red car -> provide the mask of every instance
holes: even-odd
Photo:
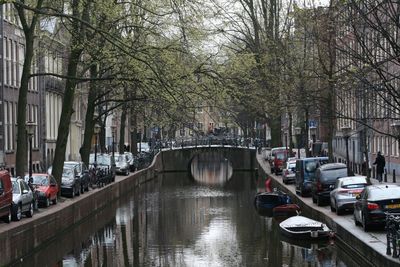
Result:
[[[13,191],[12,188],[11,179],[8,171],[0,171],[0,218],[6,222],[9,223],[11,219],[11,211]]]
[[[280,149],[275,151],[275,155],[273,161],[271,169],[272,173],[273,173],[277,174],[282,172],[283,169],[289,154],[287,149]]]
[[[51,203],[56,204],[58,199],[57,198],[58,191],[60,190],[58,185],[54,177],[50,174],[42,173],[34,174],[32,175],[33,181],[31,181],[37,192],[38,200],[39,203],[44,205],[46,207],[50,206]],[[29,184],[29,177],[25,175],[25,179]]]

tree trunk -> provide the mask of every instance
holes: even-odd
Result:
[[[122,107],[121,119],[120,126],[119,146],[119,154],[124,153],[125,149],[125,133],[127,113],[127,104],[125,101]]]
[[[69,129],[71,118],[73,111],[73,107],[76,84],[76,79],[67,79],[64,92],[62,108],[58,130],[58,134],[56,143],[55,156],[53,162],[52,173],[55,178],[60,185],[61,183],[61,179],[65,158],[66,146],[68,141]],[[72,42],[71,48],[72,48],[69,58],[67,75],[70,77],[76,77],[78,64],[80,57],[82,53],[83,49],[78,46],[76,42]]]
[[[66,147],[68,140],[70,122],[73,111],[73,106],[76,86],[77,82],[76,79],[70,78],[66,80],[66,81],[62,107],[58,129],[58,133],[52,171],[53,175],[59,184],[61,184],[61,180],[65,158]],[[77,71],[81,56],[84,49],[83,41],[85,38],[85,26],[83,26],[79,20],[72,20],[73,35],[71,36],[70,52],[68,60],[67,75],[69,77],[77,77]],[[73,16],[78,17],[82,16],[83,20],[87,20],[89,15],[89,9],[90,3],[86,3],[82,12],[82,14],[80,8],[82,4],[80,0],[73,0],[71,8],[72,10]]]
[[[80,152],[82,161],[89,167],[89,158],[91,151],[92,143],[92,139],[94,132],[94,128],[95,122],[94,117],[96,101],[97,91],[96,83],[94,81],[90,82],[87,103],[87,108],[85,118],[85,128],[83,142]],[[97,65],[93,64],[90,69],[90,74],[91,78],[97,77]]]
[[[34,12],[29,25],[28,16],[23,6],[20,6],[17,1],[13,4],[17,11],[25,36],[25,55],[20,84],[17,108],[17,141],[15,165],[16,169],[16,175],[19,176],[24,177],[27,165],[27,151],[26,116],[27,98],[32,62],[34,54],[34,40],[36,25],[39,20],[39,15]],[[44,0],[38,0],[36,6],[37,10],[41,8]]]
[[[27,169],[27,144],[26,123],[27,121],[26,116],[27,98],[30,75],[31,75],[31,69],[32,61],[33,57],[34,29],[28,29],[30,30],[25,32],[26,47],[24,64],[23,67],[21,80],[21,84],[19,92],[17,111],[17,128],[18,126],[17,135],[16,161],[16,176],[24,177]]]

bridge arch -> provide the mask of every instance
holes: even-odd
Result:
[[[251,171],[255,169],[256,165],[256,150],[243,147],[227,147],[205,146],[203,147],[185,147],[178,149],[168,150],[164,150],[160,153],[159,157],[157,169],[161,171],[168,172],[190,172],[191,168],[191,163],[195,156],[205,153],[210,152],[219,154],[231,162],[233,171]]]

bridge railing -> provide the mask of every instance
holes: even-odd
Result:
[[[184,139],[178,139],[173,141],[167,142],[169,148],[177,148],[182,147],[180,148],[191,146],[191,147],[204,146],[223,146],[246,147],[257,147],[257,144],[251,142],[250,139],[230,138],[188,138]]]

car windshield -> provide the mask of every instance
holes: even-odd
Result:
[[[49,181],[47,177],[45,176],[37,176],[34,175],[32,176],[33,180],[32,184],[36,185],[40,185],[47,186],[49,183]],[[27,178],[27,177],[28,176],[24,177]],[[25,181],[27,181],[26,179]]]
[[[74,176],[74,174],[73,169],[65,168],[63,170],[62,177],[65,178],[63,177],[68,178],[73,178]]]
[[[18,183],[16,181],[12,181],[12,184],[13,194],[20,194],[20,189]]]
[[[292,169],[296,167],[296,163],[289,163],[288,168],[288,169]]]
[[[329,169],[321,171],[321,181],[330,181],[334,180],[338,178],[347,176],[347,168],[337,168],[335,169]]]
[[[368,184],[366,183],[362,184],[353,184],[343,185],[342,188],[347,189],[356,189],[363,188]]]
[[[115,156],[115,161],[118,162],[124,162],[125,161],[125,157],[121,155],[119,156]]]
[[[284,160],[285,158],[285,153],[279,152],[280,153],[276,153],[275,157],[277,158],[275,159]]]
[[[107,155],[102,154],[98,154],[97,157],[97,164],[102,165],[111,165],[111,157]],[[89,163],[92,164],[94,163],[94,154],[91,154],[90,156]]]

